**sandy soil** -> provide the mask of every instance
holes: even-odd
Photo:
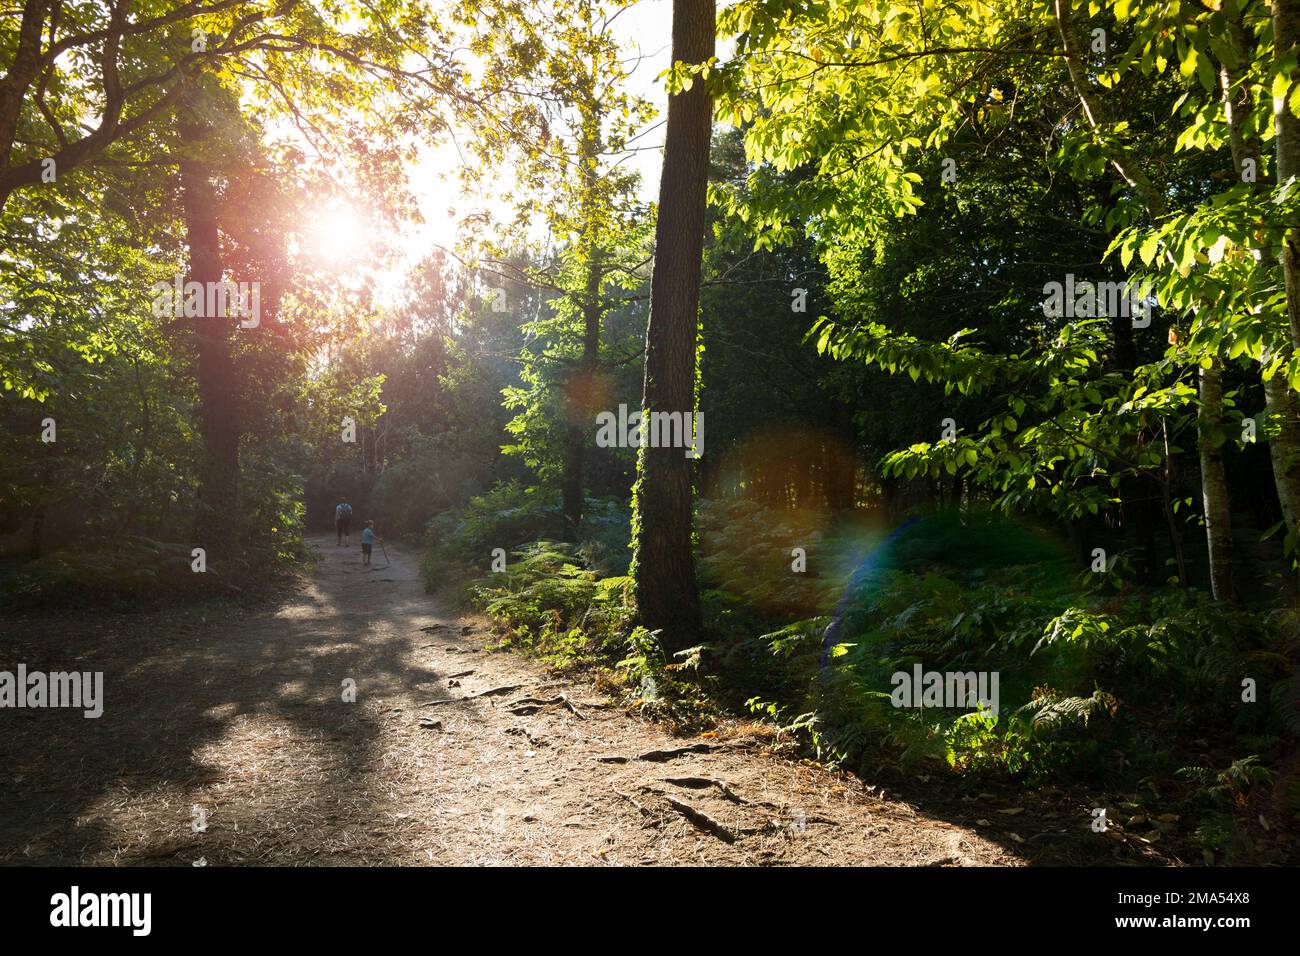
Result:
[[[870,792],[855,778],[771,755],[749,735],[678,738],[619,709],[588,685],[557,680],[521,655],[484,651],[490,633],[447,612],[423,591],[414,558],[389,545],[392,564],[364,570],[356,544],[344,550],[319,537],[322,558],[310,583],[269,610],[214,614],[211,608],[137,615],[67,614],[31,620],[7,637],[1,668],[104,670],[106,711],[95,721],[68,710],[0,710],[0,863],[120,865],[537,864],[793,864],[1004,865],[1024,862],[1015,846]],[[344,681],[355,681],[356,702],[344,701]]]

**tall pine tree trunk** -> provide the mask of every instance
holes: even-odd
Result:
[[[695,361],[712,105],[702,77],[695,77],[690,89],[670,96],[669,102],[646,345],[642,412],[694,412]],[[635,498],[633,578],[639,619],[649,629],[662,629],[662,646],[673,651],[690,645],[700,632],[701,616],[692,547],[692,461],[682,448],[640,448]],[[715,54],[715,0],[673,0],[672,60],[692,64],[705,62]]]
[[[202,455],[199,491],[199,509],[196,519],[197,544],[211,555],[231,552],[238,529],[239,426],[231,342],[234,318],[208,315],[193,319],[197,359],[196,363]],[[218,233],[216,191],[201,155],[210,130],[191,114],[180,119],[179,128],[183,158],[179,161],[183,209],[189,255],[188,282],[197,282],[206,293],[210,283],[221,283],[223,276]]]

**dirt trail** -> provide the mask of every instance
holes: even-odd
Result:
[[[554,679],[520,655],[482,651],[487,635],[440,609],[423,591],[414,558],[389,545],[392,565],[365,571],[356,544],[344,550],[319,537],[323,557],[310,584],[272,609],[213,624],[195,612],[31,618],[7,640],[1,668],[104,670],[106,704],[98,721],[67,710],[0,710],[0,863],[237,865],[242,864],[1011,864],[1022,862],[1014,852],[968,829],[869,795],[854,778],[768,755],[751,739],[678,739],[619,710],[589,686]],[[685,747],[699,748],[658,762],[638,756]],[[356,681],[356,702],[343,701],[346,680]]]

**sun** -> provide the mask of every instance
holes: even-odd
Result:
[[[349,205],[331,205],[313,216],[306,233],[306,245],[313,255],[333,265],[341,265],[354,263],[365,254],[370,242],[368,221]]]

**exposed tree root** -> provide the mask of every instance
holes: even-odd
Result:
[[[526,697],[520,698],[505,705],[510,713],[521,716],[529,716],[536,713],[546,706],[561,704],[582,721],[586,719],[569,700],[566,694],[559,694],[549,698]]]
[[[744,804],[748,802],[734,792],[728,784],[723,781],[706,777],[686,776],[680,777],[661,778],[663,782],[688,789],[707,789],[711,787],[717,788],[726,799],[737,804]]]
[[[730,844],[734,843],[738,837],[723,825],[706,814],[684,802],[669,796],[664,796],[665,801],[700,829]]]
[[[648,751],[637,756],[637,760],[653,762],[662,762],[693,753],[710,753],[715,749],[711,744],[700,743],[673,749]]]
[[[496,696],[511,692],[525,685],[517,684],[500,686],[457,698],[428,701],[419,706],[436,706],[473,700],[492,696]]]

